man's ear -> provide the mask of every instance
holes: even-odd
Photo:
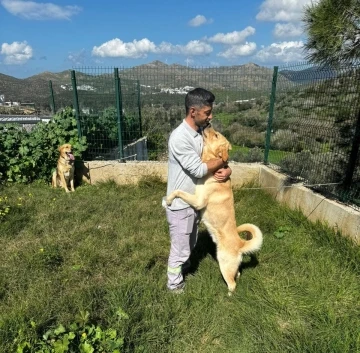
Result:
[[[189,112],[191,117],[192,116],[193,117],[195,115],[196,109],[195,107],[190,107]]]

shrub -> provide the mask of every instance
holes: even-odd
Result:
[[[0,160],[0,172],[3,176],[3,181],[12,182],[30,182],[39,179],[50,181],[52,170],[56,167],[56,163],[58,156],[58,147],[65,143],[71,143],[75,157],[81,157],[81,153],[87,149],[86,138],[78,138],[77,123],[71,108],[67,108],[54,116],[52,120],[48,123],[38,123],[29,133],[19,125],[12,124],[8,124],[0,126],[0,149],[2,152],[2,156]]]
[[[311,183],[317,184],[318,183],[334,183],[341,182],[344,176],[344,170],[346,161],[345,156],[334,152],[330,152],[314,154],[307,150],[299,153],[289,155],[280,162],[280,166],[283,171],[294,177],[301,177]]]
[[[264,157],[264,152],[262,149],[258,147],[254,147],[247,152],[239,150],[233,153],[231,159],[232,160],[236,162],[240,162],[249,163],[259,162],[263,161]]]
[[[19,330],[18,336],[15,341],[16,347],[16,352],[20,353],[33,352],[45,353],[58,352],[88,352],[119,353],[124,343],[124,337],[120,335],[118,331],[114,329],[102,329],[101,327],[90,322],[88,312],[80,312],[75,321],[67,326],[60,324],[58,327],[50,329],[41,335],[39,333],[40,329],[34,321],[30,321],[31,329],[27,332]],[[120,308],[117,312],[118,319],[123,321],[128,319],[128,315]]]
[[[264,146],[264,133],[257,132],[253,128],[241,125],[237,123],[233,123],[224,131],[224,135],[229,139],[231,143],[241,146],[251,147],[260,146]]]
[[[274,149],[286,151],[298,151],[300,145],[299,136],[297,133],[293,132],[290,130],[279,130],[275,132],[271,138],[271,145]]]

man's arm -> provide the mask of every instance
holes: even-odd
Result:
[[[208,171],[208,173],[212,173],[215,172],[221,168],[222,168],[227,164],[220,158],[215,158],[217,159],[212,159],[207,162],[206,163]]]
[[[212,159],[205,163],[201,161],[200,156],[196,152],[193,146],[185,139],[178,139],[178,136],[171,136],[169,142],[169,149],[174,157],[184,169],[185,169],[192,175],[197,178],[201,178],[207,174],[216,172],[219,168],[223,168],[226,164],[221,158],[216,158]]]

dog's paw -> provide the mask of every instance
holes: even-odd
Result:
[[[167,197],[166,200],[166,204],[169,206],[172,204],[173,198]]]

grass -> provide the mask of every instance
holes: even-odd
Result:
[[[169,244],[168,230],[161,199],[167,187],[157,180],[145,179],[137,186],[118,186],[111,182],[93,186],[82,186],[70,194],[40,184],[11,186],[0,190],[0,195],[9,197],[10,212],[0,222],[0,352],[15,352],[20,331],[24,337],[41,336],[47,329],[72,323],[80,311],[88,311],[92,321],[104,328],[114,328],[124,336],[123,352],[230,352],[249,353],[360,352],[360,280],[360,250],[348,240],[323,225],[310,223],[302,214],[282,206],[260,190],[237,189],[234,193],[237,219],[238,223],[250,222],[258,225],[264,233],[264,246],[256,258],[245,257],[235,294],[229,298],[215,258],[215,249],[204,228],[200,228],[199,241],[192,256],[193,270],[186,278],[187,286],[183,295],[171,295],[166,288],[166,273]],[[120,320],[116,314],[120,308],[129,315],[128,320]],[[37,323],[37,333],[31,332],[30,321]]]

